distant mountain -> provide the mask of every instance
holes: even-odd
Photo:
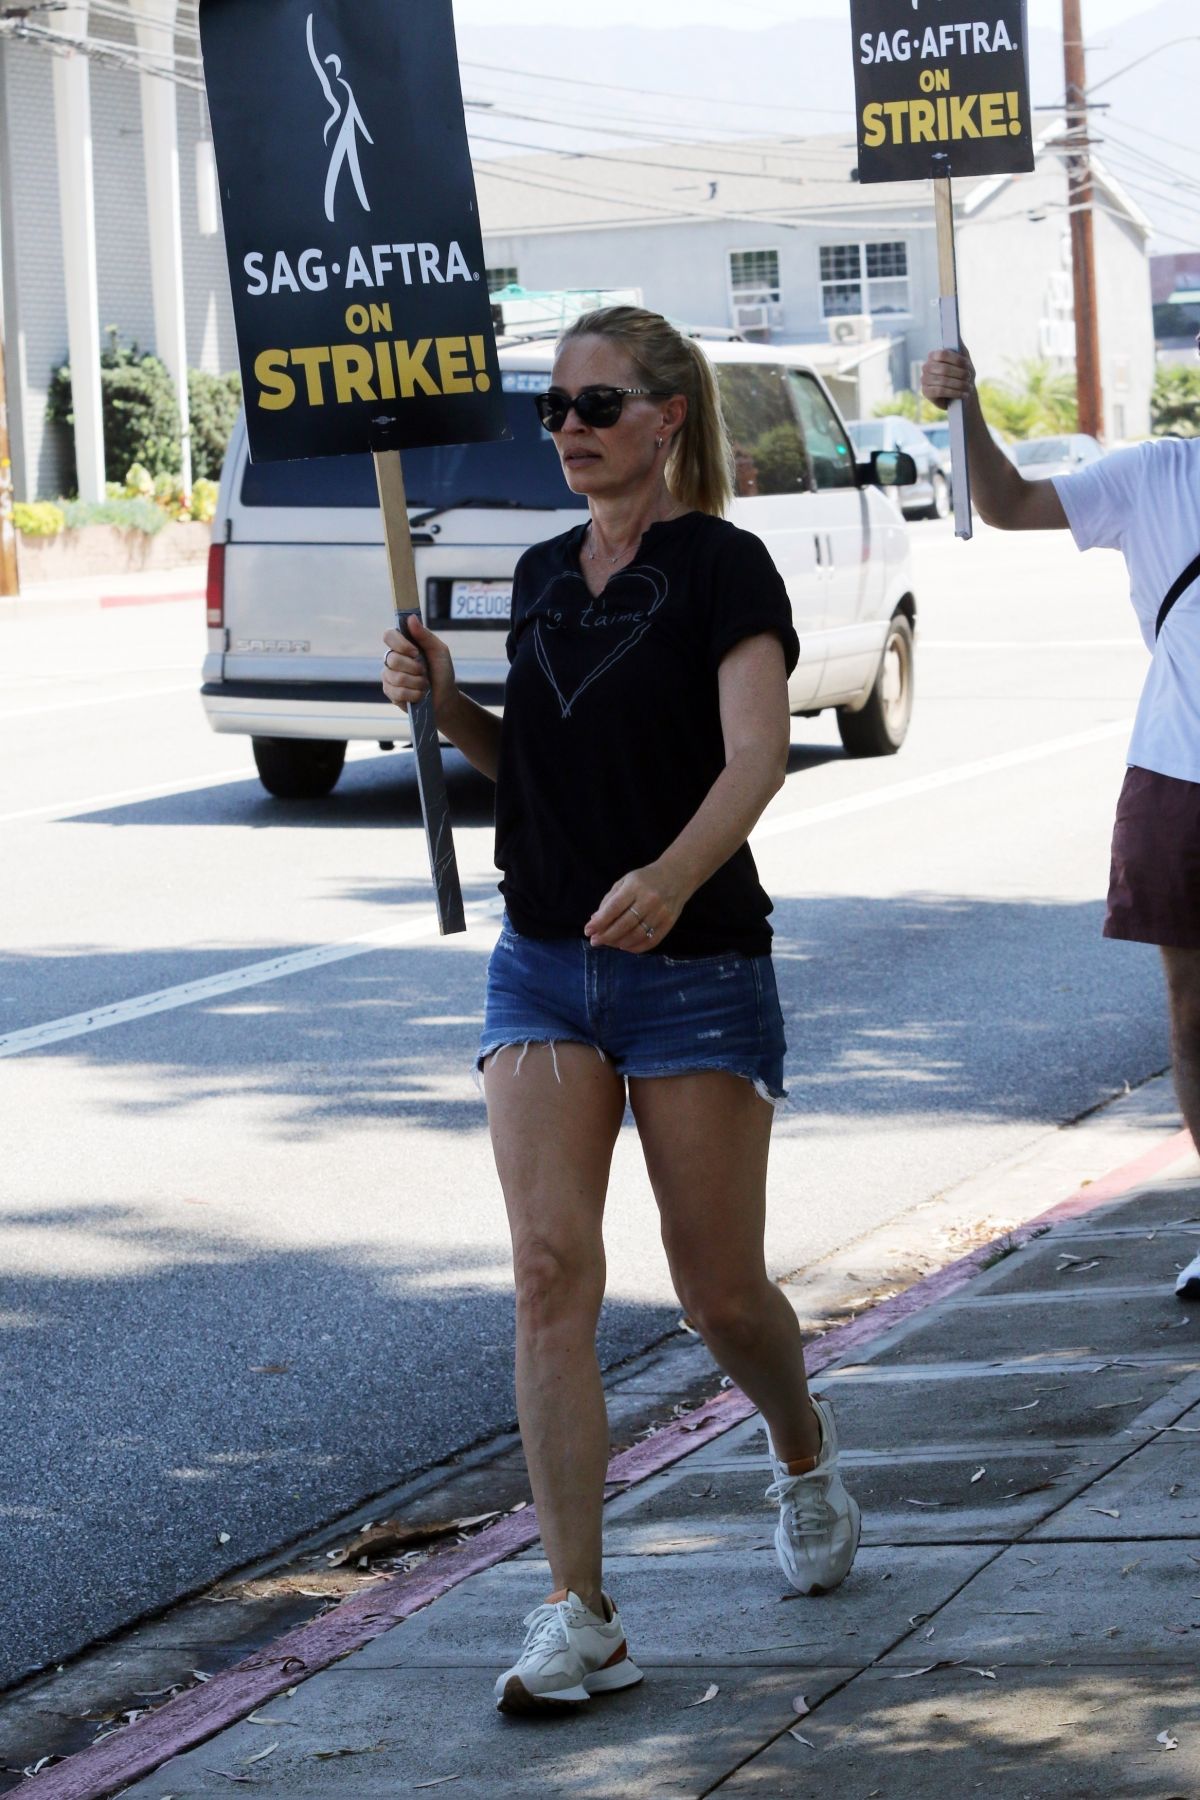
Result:
[[[538,149],[604,152],[663,137],[710,138],[853,131],[853,65],[848,21],[834,18],[751,31],[718,28],[658,29],[651,27],[459,27],[460,53],[475,155],[481,159]],[[1200,28],[1196,0],[1159,0],[1136,18],[1092,38],[1088,70],[1090,87],[1173,38],[1189,40],[1115,80],[1096,96],[1112,108],[1096,114],[1097,152],[1156,225],[1158,249],[1200,248],[1200,144],[1194,124],[1200,81]],[[1057,105],[1063,94],[1061,42],[1050,30],[1031,32],[1032,89],[1035,106]]]

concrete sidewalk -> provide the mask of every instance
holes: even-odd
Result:
[[[456,1586],[414,1616],[125,1791],[131,1800],[180,1800],[256,1787],[283,1800],[357,1800],[439,1789],[484,1800],[554,1796],[690,1800],[709,1794],[857,1800],[984,1794],[991,1800],[1200,1799],[1200,1309],[1173,1296],[1174,1274],[1200,1247],[1200,1182],[1191,1163],[1180,1174],[1055,1226],[824,1372],[814,1385],[835,1403],[848,1483],[864,1505],[864,1544],[849,1580],[832,1596],[807,1600],[786,1591],[773,1556],[764,1435],[753,1416],[608,1503],[606,1571],[646,1681],[557,1721],[507,1719],[492,1708],[492,1680],[520,1648],[522,1616],[552,1585],[537,1544]]]

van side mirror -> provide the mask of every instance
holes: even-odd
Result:
[[[914,459],[908,452],[895,449],[874,451],[871,456],[869,482],[880,487],[904,487],[914,485],[918,479],[918,472]]]

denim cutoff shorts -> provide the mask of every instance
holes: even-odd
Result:
[[[605,947],[592,947],[585,938],[537,939],[517,933],[506,915],[488,966],[485,1018],[476,1068],[502,1047],[575,1042],[591,1046],[625,1078],[654,1078],[705,1070],[725,1071],[751,1081],[760,1095],[778,1107],[784,1103],[783,1069],[786,1044],[772,958],[733,951],[696,958],[676,958],[666,952],[638,955]]]

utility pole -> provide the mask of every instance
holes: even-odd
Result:
[[[4,342],[0,335],[0,596],[14,596],[19,594],[16,534],[13,517],[13,480],[9,437]]]
[[[1093,192],[1090,151],[1090,126],[1086,78],[1086,63],[1081,14],[1081,0],[1062,0],[1064,60],[1069,153],[1067,165],[1072,253],[1079,432],[1103,439],[1104,419],[1095,270]]]

